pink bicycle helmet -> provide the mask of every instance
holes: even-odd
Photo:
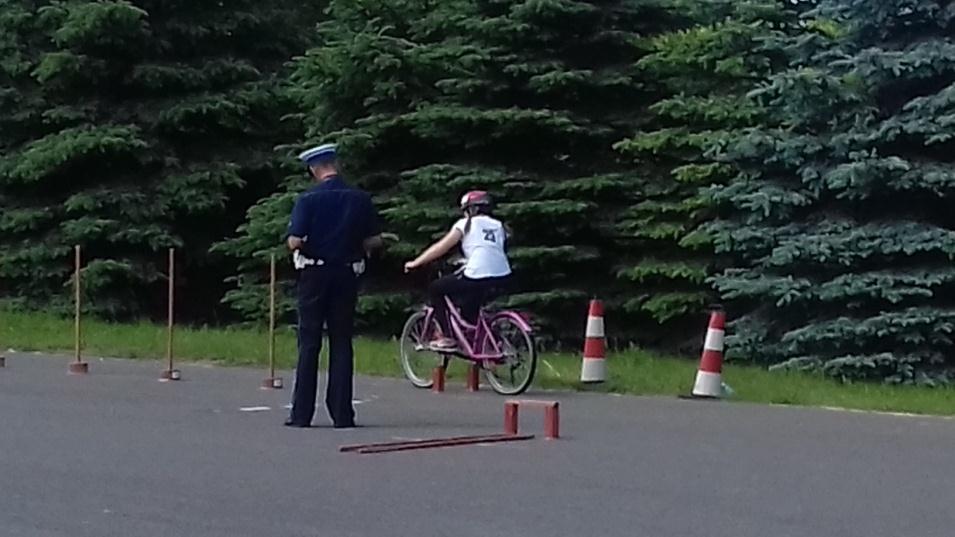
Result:
[[[488,206],[492,204],[491,196],[485,191],[475,191],[471,191],[467,193],[461,198],[460,207],[463,210],[475,206]]]

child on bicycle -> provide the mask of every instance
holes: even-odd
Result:
[[[506,288],[511,276],[511,268],[505,250],[507,235],[505,224],[493,217],[493,203],[488,193],[483,191],[471,191],[464,195],[459,205],[465,216],[456,222],[444,237],[430,246],[415,259],[404,264],[406,272],[422,267],[444,256],[460,243],[464,257],[464,266],[452,275],[438,279],[429,286],[430,302],[442,332],[431,344],[433,348],[440,350],[453,350],[457,343],[452,338],[445,297],[449,297],[461,310],[463,316],[470,321],[474,320],[488,295]]]

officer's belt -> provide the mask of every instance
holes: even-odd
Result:
[[[314,266],[316,267],[328,264],[324,259],[314,259],[304,256],[300,251],[296,250],[293,254],[293,264],[296,270],[303,270],[308,267]],[[341,263],[344,266],[350,267],[356,275],[362,275],[365,270],[365,260],[359,260],[361,261]]]

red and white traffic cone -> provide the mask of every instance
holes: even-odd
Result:
[[[590,304],[585,336],[585,342],[581,375],[581,382],[588,383],[597,383],[606,381],[606,353],[603,304],[598,300],[592,300]]]
[[[720,308],[716,308],[711,314],[699,368],[692,393],[693,397],[706,398],[720,398],[722,394],[722,384],[721,375],[724,345],[725,325],[725,312]]]

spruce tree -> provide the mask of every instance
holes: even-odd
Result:
[[[627,300],[622,283],[613,277],[616,259],[630,246],[619,241],[618,217],[644,186],[643,178],[614,151],[613,144],[631,132],[654,94],[634,67],[642,52],[640,38],[681,24],[683,19],[654,1],[623,0],[596,2],[569,0],[467,0],[440,2],[390,0],[372,4],[334,1],[323,44],[298,63],[297,79],[313,141],[335,139],[341,144],[349,178],[376,193],[389,229],[404,239],[379,269],[392,274],[378,281],[379,293],[363,299],[369,319],[398,319],[409,302],[408,289],[424,288],[427,276],[400,278],[400,262],[447,230],[458,214],[457,200],[468,189],[488,188],[499,201],[499,214],[515,231],[510,251],[521,287],[506,303],[532,311],[552,333],[579,334],[590,296],[603,297],[616,312]],[[277,243],[294,194],[304,184],[293,180],[288,193],[277,194],[255,209],[239,237],[225,247],[247,258]],[[230,299],[250,307],[256,302],[240,288]],[[618,315],[617,334],[622,336],[633,326]]]
[[[721,292],[736,301],[741,316],[729,343],[734,356],[823,372],[846,379],[868,378],[910,383],[946,382],[953,377],[952,334],[955,329],[955,270],[955,220],[950,209],[955,186],[950,125],[955,94],[952,32],[955,14],[946,2],[890,0],[826,1],[807,23],[810,33],[792,42],[792,48],[806,54],[754,94],[772,113],[780,125],[752,130],[737,143],[727,157],[742,173],[731,183],[714,191],[729,217],[716,225],[717,249],[732,255],[736,263],[715,280]]]
[[[283,238],[295,198],[310,185],[310,177],[294,156],[301,149],[330,139],[338,143],[346,181],[375,193],[388,230],[400,232],[407,242],[403,226],[393,224],[388,208],[393,185],[400,179],[403,159],[420,153],[418,144],[408,135],[386,133],[408,113],[441,93],[437,86],[453,70],[468,68],[462,57],[465,47],[453,42],[457,34],[453,26],[463,9],[469,5],[468,0],[394,0],[370,1],[333,1],[315,39],[320,44],[298,59],[284,93],[298,105],[295,117],[306,134],[299,139],[289,139],[279,150],[284,157],[286,177],[282,187],[252,207],[235,236],[219,243],[214,249],[238,260],[238,273],[228,280],[235,287],[226,294],[225,301],[249,320],[263,320],[267,305],[267,265],[270,254],[284,258]],[[357,323],[364,328],[398,329],[411,299],[400,277],[400,263],[419,245],[405,242],[391,247],[389,260],[373,259],[365,279],[374,285],[373,292],[361,295]],[[285,262],[279,312],[289,320],[294,309],[292,281]]]
[[[691,0],[680,6],[694,21],[694,25],[658,36],[651,41],[648,54],[637,63],[645,79],[659,81],[664,97],[650,106],[650,122],[639,132],[617,144],[618,151],[633,159],[636,167],[649,178],[642,197],[622,216],[620,233],[633,239],[633,254],[622,261],[617,276],[631,283],[631,298],[624,306],[647,314],[674,333],[694,334],[707,303],[717,299],[706,280],[717,265],[711,241],[701,227],[713,217],[711,198],[700,188],[725,183],[735,174],[732,166],[715,161],[711,153],[734,139],[744,128],[757,125],[766,118],[761,106],[746,96],[761,82],[787,65],[787,55],[778,44],[798,32],[798,7],[785,0],[718,1],[705,3]]]
[[[165,297],[159,290],[168,246],[180,248],[180,281],[188,297],[183,307],[215,304],[224,271],[222,259],[208,257],[208,247],[236,226],[248,206],[275,186],[271,152],[276,141],[293,135],[279,119],[291,110],[277,88],[276,75],[291,56],[306,48],[305,35],[316,19],[315,9],[292,2],[215,1],[165,2],[148,0],[58,1],[0,0],[0,282],[5,296],[33,305],[56,303],[65,295],[62,288],[70,274],[72,244],[83,245],[86,259],[85,280],[93,309],[113,317],[147,313]]]

